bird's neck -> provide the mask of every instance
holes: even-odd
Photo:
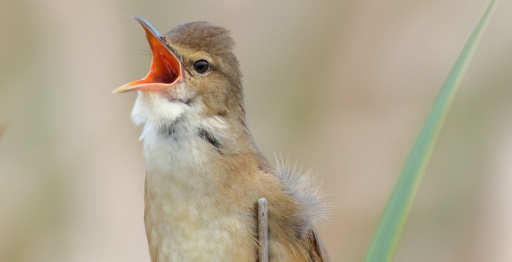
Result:
[[[136,124],[145,126],[140,137],[144,144],[144,152],[148,171],[166,171],[184,169],[196,169],[202,167],[208,167],[208,163],[219,163],[219,159],[226,159],[233,162],[236,157],[229,159],[233,156],[250,154],[258,151],[253,143],[252,138],[245,124],[245,117],[242,106],[228,110],[226,114],[222,115],[211,114],[202,100],[198,99],[191,104],[179,103],[172,103],[157,94],[139,92],[132,114],[132,118]]]
[[[229,123],[218,117],[211,117],[198,120],[190,116],[185,115],[178,118],[173,122],[166,125],[157,126],[151,125],[146,125],[141,136],[143,143],[147,170],[151,172],[175,172],[182,170],[189,172],[194,170],[207,169],[213,171],[217,170],[220,165],[236,166],[238,161],[245,161],[242,156],[253,157],[259,157],[258,151],[249,132],[243,127],[234,127]]]

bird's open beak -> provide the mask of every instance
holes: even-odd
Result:
[[[144,30],[152,52],[152,60],[149,73],[142,79],[131,82],[120,87],[111,92],[114,93],[120,93],[134,91],[163,91],[168,90],[170,86],[177,82],[182,76],[182,68],[180,62],[176,56],[165,43],[163,38],[150,24],[140,17],[134,17]]]

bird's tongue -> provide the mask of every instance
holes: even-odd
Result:
[[[145,31],[146,37],[151,48],[152,54],[152,60],[150,70],[146,76],[142,79],[131,82],[120,87],[114,90],[113,93],[119,93],[133,91],[160,91],[160,92],[168,90],[170,86],[177,82],[181,78],[182,74],[181,64],[175,55],[167,46],[158,32],[148,23],[140,17],[135,17]]]

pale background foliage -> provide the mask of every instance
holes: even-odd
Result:
[[[272,160],[275,152],[297,160],[306,169],[312,167],[326,201],[332,206],[329,219],[318,224],[321,235],[334,261],[361,261],[390,191],[434,98],[471,29],[486,5],[485,0],[343,1],[188,1],[127,1],[1,0],[0,5],[0,130],[7,128],[0,140],[0,261],[149,261],[143,224],[143,188],[144,166],[138,134],[128,118],[135,94],[113,95],[109,92],[119,85],[144,76],[149,68],[150,56],[143,32],[130,16],[141,15],[163,33],[181,23],[194,20],[207,20],[230,29],[237,43],[236,51],[243,70],[249,124],[261,150]],[[512,261],[512,116],[512,58],[512,1],[502,1],[485,35],[454,104],[429,166],[398,250],[396,261]]]

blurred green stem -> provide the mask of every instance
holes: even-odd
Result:
[[[460,84],[487,24],[497,4],[498,0],[491,0],[483,14],[473,30],[449,74],[417,139],[400,175],[381,219],[366,256],[365,262],[392,261],[400,238],[421,180],[444,121],[453,101],[457,89]]]

